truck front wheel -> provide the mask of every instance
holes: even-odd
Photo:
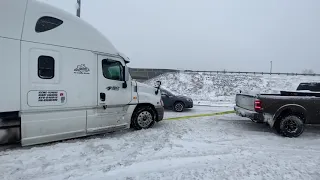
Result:
[[[303,133],[304,129],[304,124],[300,117],[293,115],[289,115],[280,120],[278,130],[278,132],[282,135],[286,137],[297,137],[301,135]]]
[[[151,107],[147,106],[141,106],[136,109],[132,117],[131,124],[132,127],[136,130],[147,129],[152,127],[155,123],[155,118],[156,118],[155,114],[156,114],[155,112]]]

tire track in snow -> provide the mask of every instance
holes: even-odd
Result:
[[[212,163],[221,160],[223,157],[223,160],[232,159],[235,157],[231,154],[216,154],[218,155],[213,155],[186,157],[179,157],[167,159],[157,159],[145,161],[137,162],[129,166],[114,170],[108,172],[102,175],[100,178],[112,178],[110,179],[122,178],[130,176],[137,176],[137,174],[149,173],[163,171],[164,171],[177,169],[189,167],[187,168],[190,169],[197,167],[204,167],[208,166],[209,163]],[[86,176],[81,178],[86,179]]]

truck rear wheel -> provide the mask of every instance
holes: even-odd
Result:
[[[297,116],[293,115],[289,115],[280,120],[278,130],[278,132],[282,135],[286,137],[297,137],[301,135],[303,133],[304,129],[304,124],[302,120]]]
[[[154,110],[149,106],[141,106],[136,109],[132,117],[131,124],[132,127],[136,130],[147,129],[152,127],[155,123],[155,118],[156,118],[155,114],[156,114]]]

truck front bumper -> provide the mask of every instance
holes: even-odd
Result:
[[[162,120],[163,120],[164,114],[164,107],[162,106],[158,106],[156,107],[155,108],[157,113],[157,117],[156,121],[158,122]]]
[[[238,106],[234,106],[234,109],[237,115],[243,117],[245,117],[257,122],[264,122],[264,117],[262,113],[259,113],[255,111],[251,111],[240,107]]]

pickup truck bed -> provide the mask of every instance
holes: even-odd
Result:
[[[297,137],[302,134],[304,128],[304,124],[320,124],[320,93],[316,92],[308,92],[286,91],[281,91],[280,94],[257,94],[253,95],[240,93],[236,95],[236,104],[234,109],[239,116],[246,117],[250,119],[254,122],[261,123],[268,123],[271,127],[276,129],[278,133],[288,137]]]

